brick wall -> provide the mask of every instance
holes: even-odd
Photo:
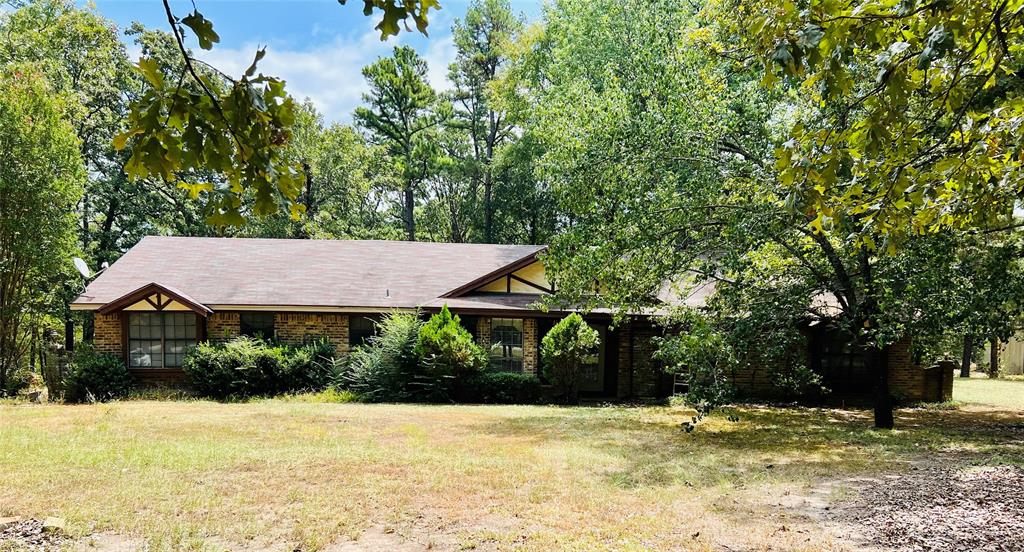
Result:
[[[240,315],[236,312],[216,312],[209,315],[207,319],[207,339],[211,341],[225,341],[240,336]]]
[[[903,401],[939,401],[947,398],[951,392],[952,375],[948,377],[935,375],[931,378],[927,378],[925,368],[915,363],[912,356],[911,339],[907,337],[890,346],[888,362],[888,374],[891,395]],[[766,398],[778,396],[782,391],[774,385],[774,378],[785,369],[785,362],[775,367],[759,364],[755,362],[744,368],[735,370],[732,375],[733,384],[741,395]],[[943,378],[936,382],[935,377]],[[871,392],[865,392],[866,397]]]
[[[275,313],[275,333],[277,338],[285,343],[301,344],[308,338],[324,337],[334,344],[339,355],[349,353],[349,315],[335,314],[307,313]]]
[[[911,341],[908,337],[890,345],[888,359],[888,375],[891,394],[895,397],[905,400],[914,401],[923,400],[925,394],[924,385],[924,371],[921,366],[914,363],[911,351]]]
[[[538,370],[538,341],[537,320],[534,318],[526,318],[523,324],[523,370],[527,373],[536,374]]]
[[[121,318],[122,313],[105,314],[94,313],[94,346],[97,351],[115,354],[120,356],[124,354],[123,331]]]
[[[630,324],[626,324],[616,332],[618,361],[617,392],[616,396],[621,399],[629,398],[631,393],[631,382],[632,358],[631,341],[632,329]]]
[[[656,347],[652,338],[656,335],[653,327],[637,326],[633,330],[633,397],[646,398],[656,397],[659,392],[659,381],[661,377],[660,369],[654,359]]]
[[[650,398],[657,397],[661,391],[662,370],[654,358],[656,346],[653,339],[657,332],[655,328],[645,324],[631,322],[625,324],[616,331],[606,335],[618,340],[616,349],[618,356],[617,397],[621,399],[634,398]]]

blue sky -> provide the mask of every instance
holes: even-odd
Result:
[[[258,46],[267,46],[267,54],[260,64],[261,72],[286,79],[290,93],[299,98],[310,97],[329,121],[350,121],[352,111],[358,104],[366,85],[359,70],[380,56],[387,55],[396,44],[412,45],[426,59],[430,68],[429,80],[438,90],[447,88],[447,67],[454,57],[450,28],[454,19],[464,16],[469,0],[441,0],[442,11],[431,11],[429,37],[405,32],[384,42],[380,41],[378,32],[373,29],[380,12],[371,17],[362,16],[362,0],[350,0],[344,7],[334,0],[195,0],[197,7],[212,22],[222,41],[211,51],[202,51],[192,45],[200,57],[230,74],[240,75],[251,61]],[[125,29],[134,20],[153,28],[167,29],[167,21],[161,3],[156,0],[92,0],[96,10]],[[542,0],[511,0],[513,10],[532,20],[539,16]],[[192,11],[192,1],[171,0],[176,15],[183,16]]]

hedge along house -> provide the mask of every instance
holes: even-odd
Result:
[[[375,321],[388,312],[418,310],[428,315],[447,305],[489,353],[492,369],[537,373],[540,368],[540,339],[567,311],[543,312],[536,307],[542,296],[553,291],[539,256],[545,246],[428,243],[412,242],[163,237],[146,237],[95,279],[71,305],[72,310],[94,311],[94,347],[123,357],[132,374],[142,382],[176,382],[184,377],[181,366],[185,349],[198,341],[260,335],[293,344],[326,337],[342,355],[366,341],[375,332]],[[653,397],[669,393],[672,379],[662,374],[653,359],[653,337],[658,330],[647,317],[636,317],[613,328],[609,312],[587,313],[586,321],[601,333],[602,345],[581,386],[587,396],[606,398]]]
[[[537,303],[553,290],[540,256],[545,246],[429,243],[423,242],[146,237],[95,279],[71,305],[72,309],[94,311],[95,349],[122,356],[133,375],[142,382],[174,382],[183,379],[181,364],[187,347],[199,341],[258,335],[293,344],[326,337],[343,355],[369,338],[375,332],[375,321],[392,310],[435,312],[446,304],[489,353],[492,369],[532,373],[540,371],[540,340],[565,311],[541,311]],[[672,377],[664,374],[654,356],[654,337],[662,331],[649,316],[633,316],[613,327],[609,311],[592,311],[584,317],[600,333],[602,346],[585,371],[581,389],[585,396],[613,399],[667,396],[674,388]],[[857,394],[869,392],[871,380],[862,357],[827,330],[827,323],[810,323],[806,329],[809,339],[808,362],[834,391]],[[888,362],[893,393],[908,400],[940,400],[948,397],[952,377],[923,369],[911,360],[909,338],[893,347]],[[731,375],[739,391],[754,395],[772,394],[777,370],[757,366]],[[664,294],[665,303],[700,307],[714,286],[703,286],[686,296]]]

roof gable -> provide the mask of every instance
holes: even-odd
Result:
[[[545,246],[517,260],[463,284],[441,295],[444,298],[451,298],[463,296],[476,291],[486,290],[488,286],[499,280],[507,282],[512,277],[527,285],[534,284],[530,287],[538,287],[542,285],[515,275],[519,271],[540,262],[538,258],[539,253],[544,250]],[[548,281],[545,276],[544,282]],[[545,289],[541,291],[551,291]]]
[[[118,298],[104,305],[96,310],[101,314],[106,314],[129,308],[136,304],[143,303],[158,311],[164,310],[173,305],[179,305],[204,317],[211,313],[211,310],[179,290],[155,283],[149,283]]]

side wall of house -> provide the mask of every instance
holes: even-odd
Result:
[[[663,394],[661,373],[653,359],[654,345],[652,341],[655,331],[648,325],[626,324],[614,332],[609,332],[610,339],[618,339],[615,349],[618,355],[617,394],[619,398],[648,398]],[[349,353],[349,315],[321,313],[275,313],[275,333],[277,338],[286,343],[299,344],[311,337],[326,336],[335,346],[340,354]],[[98,350],[119,355],[126,354],[123,339],[122,312],[108,315],[95,314],[95,345]],[[538,320],[532,317],[523,317],[523,368],[525,373],[538,374],[540,365],[539,345],[543,336],[539,335]],[[236,312],[214,312],[206,320],[206,335],[210,341],[224,341],[240,336],[240,314]],[[490,347],[491,318],[481,316],[477,323],[476,340],[485,350]]]
[[[951,393],[951,377],[943,377],[943,381],[935,381],[934,377],[927,377],[925,367],[914,362],[912,351],[912,340],[908,337],[892,345],[889,350],[888,366],[890,391],[893,396],[900,400],[910,402],[947,400]],[[748,368],[736,370],[732,375],[733,384],[739,393],[746,396],[768,398],[779,396],[781,391],[773,382],[782,366],[753,365]]]
[[[213,312],[207,319],[207,336],[210,341],[226,341],[234,338],[240,336],[240,315],[236,312]]]
[[[341,314],[299,313],[275,313],[275,333],[277,338],[286,343],[300,344],[311,338],[324,337],[334,344],[339,354],[347,354],[349,350],[349,316]]]
[[[94,319],[94,339],[93,344],[96,351],[114,354],[120,356],[124,356],[123,329],[121,317],[122,313],[102,314],[96,313]]]
[[[650,325],[636,322],[624,323],[613,335],[618,339],[617,348],[618,356],[617,391],[616,395],[619,399],[642,398],[654,398],[664,395],[669,391],[662,384],[665,379],[660,366],[654,359],[655,345],[653,340],[657,331]]]

